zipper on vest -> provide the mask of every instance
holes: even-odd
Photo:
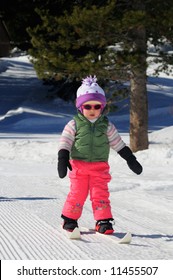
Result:
[[[91,131],[91,143],[90,156],[90,160],[92,163],[93,156],[92,158],[93,154],[93,143],[94,135],[95,127],[95,123],[91,123],[91,129],[90,127]]]

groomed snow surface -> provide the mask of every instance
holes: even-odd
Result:
[[[109,159],[111,169],[112,180],[109,185],[112,210],[115,220],[115,232],[120,233],[130,231],[133,236],[131,245],[117,245],[107,238],[93,234],[85,234],[81,240],[69,240],[61,229],[61,211],[69,189],[69,178],[59,179],[56,169],[57,159],[57,153],[60,134],[64,126],[75,114],[74,104],[66,103],[59,99],[53,101],[44,98],[48,89],[38,80],[31,64],[26,56],[4,59],[0,60],[0,189],[0,259],[7,260],[112,260],[162,260],[173,258],[173,108],[173,77],[161,76],[157,78],[150,77],[148,85],[149,97],[149,135],[150,145],[148,150],[137,152],[136,157],[143,166],[144,170],[142,174],[138,176],[131,172],[122,158],[112,150]],[[124,128],[128,126],[128,111],[120,114],[116,113],[111,117],[125,142],[129,144],[128,130]],[[94,228],[95,223],[91,209],[89,197],[84,207],[83,214],[79,222],[79,226],[90,228]]]

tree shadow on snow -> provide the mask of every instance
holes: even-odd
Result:
[[[145,235],[141,234],[143,235],[137,234],[132,234],[132,236],[133,238],[138,237],[142,238],[157,239],[163,239],[165,241],[173,241],[173,235],[159,234],[147,234]]]
[[[26,201],[29,200],[27,201],[40,200],[54,200],[58,198],[50,197],[11,197],[13,198],[5,197],[0,197],[0,202],[13,201],[18,200],[22,200]]]

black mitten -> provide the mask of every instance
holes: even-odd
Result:
[[[126,160],[129,167],[132,171],[138,175],[141,174],[143,169],[139,162],[137,161],[135,156],[133,154],[129,147],[125,146],[125,147],[121,149],[118,153],[120,154],[120,156]]]
[[[141,174],[143,169],[139,162],[137,161],[135,156],[133,155],[131,156],[127,159],[127,163],[129,167],[132,171],[138,175]]]
[[[64,178],[67,174],[67,169],[68,167],[71,171],[72,170],[71,163],[70,165],[69,158],[69,151],[64,149],[61,149],[58,153],[58,164],[57,168],[58,172],[60,178]]]

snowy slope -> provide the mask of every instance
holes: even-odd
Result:
[[[73,115],[75,111],[73,104],[64,104],[61,100],[52,101],[41,99],[40,94],[45,97],[47,89],[37,79],[34,71],[26,56],[17,58],[0,59],[0,98],[1,102],[0,111],[0,253],[0,259],[39,259],[43,260],[52,259],[68,260],[79,259],[84,260],[89,259],[93,260],[128,259],[173,259],[173,253],[173,173],[172,169],[173,163],[173,81],[171,77],[160,77],[155,80],[152,76],[148,85],[149,95],[150,135],[149,133],[150,145],[149,149],[135,154],[144,167],[143,175],[138,176],[132,173],[128,168],[124,160],[112,151],[109,160],[111,168],[112,181],[110,183],[110,198],[115,221],[115,231],[119,233],[131,230],[133,237],[131,245],[117,245],[101,236],[90,234],[84,235],[82,241],[69,241],[61,230],[61,210],[68,191],[69,178],[59,179],[56,169],[58,142],[62,128]],[[91,209],[90,201],[88,198],[78,225],[93,228],[95,223]],[[122,137],[128,145],[129,140],[128,133],[123,127],[128,127],[128,113],[119,115],[115,114],[116,123],[122,132]]]

